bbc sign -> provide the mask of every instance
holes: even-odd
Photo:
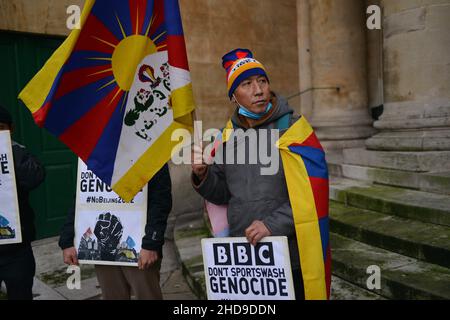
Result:
[[[244,238],[224,238],[202,239],[202,247],[208,300],[295,300],[292,278],[292,273],[288,245],[286,237],[266,237],[254,247]]]

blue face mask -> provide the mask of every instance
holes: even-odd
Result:
[[[272,108],[272,103],[269,103],[263,113],[257,113],[259,114],[250,111],[241,105],[239,103],[239,110],[238,112],[239,114],[251,119],[255,120],[259,120],[260,119],[268,113]]]

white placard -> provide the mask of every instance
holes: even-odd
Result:
[[[75,215],[75,232],[74,245],[77,250],[79,262],[83,264],[137,266],[143,237],[145,233],[145,227],[147,220],[147,186],[129,203],[124,202],[121,198],[87,168],[83,161],[79,160],[78,164],[76,210]]]
[[[246,238],[222,238],[202,239],[202,247],[206,284],[208,300],[295,300],[287,237],[266,237],[255,246],[250,245]]]
[[[0,131],[0,245],[18,243],[22,242],[21,226],[20,221],[18,201],[13,157],[10,131]]]

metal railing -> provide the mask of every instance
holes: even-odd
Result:
[[[335,90],[339,93],[341,89],[340,87],[313,87],[299,92],[287,97],[287,100],[289,100],[302,95],[310,91],[317,90]]]

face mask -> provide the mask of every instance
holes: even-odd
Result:
[[[255,120],[259,120],[260,119],[268,113],[272,108],[272,103],[269,103],[266,108],[264,112],[260,113],[257,114],[257,113],[252,112],[243,106],[239,104],[239,103],[236,98],[236,102],[237,102],[239,106],[239,110],[238,112],[239,114],[251,119]]]

